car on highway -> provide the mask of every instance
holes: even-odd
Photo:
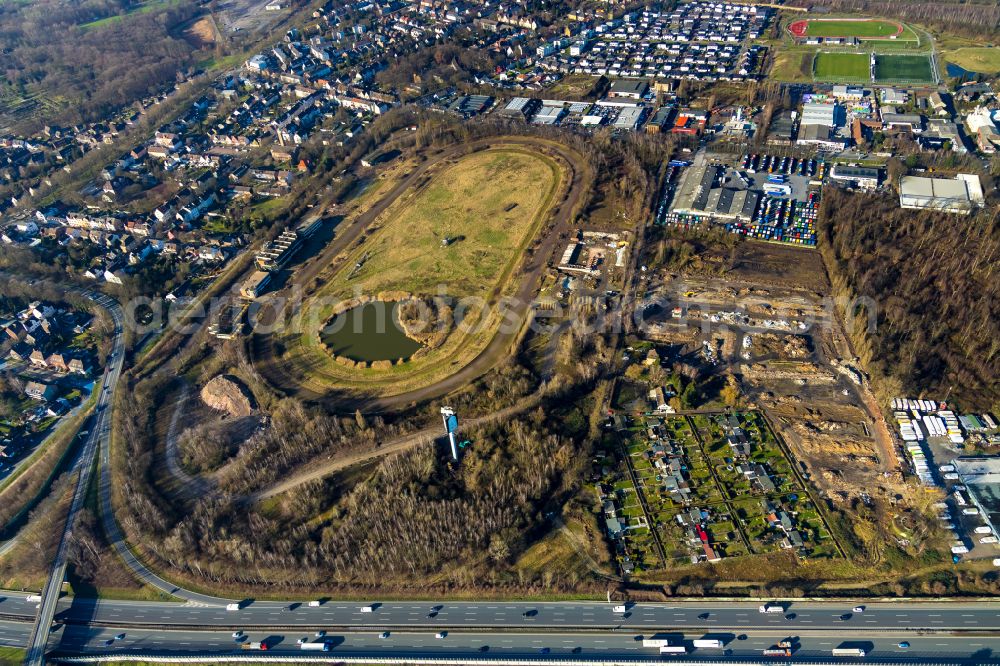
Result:
[[[239,638],[243,636],[244,632],[241,630],[237,630],[232,633],[232,637],[235,638]]]
[[[525,611],[522,613],[522,617],[533,617],[537,615],[538,611],[534,609],[530,609],[530,610]]]
[[[119,633],[113,638],[116,640],[122,640],[126,637],[126,633]]]
[[[851,619],[852,615],[852,613],[845,613],[841,615],[839,619],[843,621],[847,621]]]
[[[698,619],[706,620],[710,617],[710,613],[706,612],[698,615]]]
[[[860,613],[864,612],[865,608],[864,606],[855,606],[852,610],[852,612],[856,613]]]
[[[315,633],[316,638],[322,638],[326,636],[326,631],[324,630],[320,630]]]
[[[539,650],[540,654],[549,654],[551,650],[550,649],[549,647],[544,647]]]
[[[435,638],[438,639],[443,639],[447,636],[447,632],[443,631],[440,631],[435,634]]]
[[[102,643],[106,647],[110,646],[114,643],[114,639],[113,638],[109,638]]]
[[[906,641],[902,641],[897,644],[897,647],[901,649],[906,649],[910,647],[910,643]]]
[[[383,631],[379,636],[380,639],[385,639],[389,638],[390,634],[388,631]]]

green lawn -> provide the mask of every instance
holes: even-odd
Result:
[[[122,20],[126,17],[133,14],[142,14],[171,5],[178,4],[182,0],[149,0],[123,14],[110,16],[80,25],[81,29],[88,30],[105,26],[113,22]]]
[[[849,53],[838,53],[822,52],[817,54],[814,63],[814,75],[817,80],[843,81],[850,80],[854,81],[869,80],[869,56],[865,54]]]
[[[928,82],[934,79],[929,57],[921,55],[876,55],[876,80],[881,81],[916,82]]]
[[[0,649],[0,665],[8,665],[21,664],[26,656],[26,652],[24,649],[12,647],[2,646]]]
[[[943,57],[947,61],[959,66],[968,71],[990,74],[1000,72],[1000,48],[994,47],[968,47],[946,52]]]
[[[842,20],[832,19],[814,20],[807,21],[806,36],[813,37],[846,37],[869,38],[887,38],[899,33],[902,38],[906,33],[905,29],[900,34],[900,24],[892,21],[880,20]]]

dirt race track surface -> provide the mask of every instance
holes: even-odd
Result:
[[[432,154],[379,200],[338,233],[321,255],[294,275],[289,284],[306,287],[324,271],[338,255],[346,251],[393,202],[421,180],[427,171],[442,162],[472,151],[505,146],[532,148],[560,158],[566,171],[568,184],[564,198],[553,205],[549,221],[543,226],[533,252],[528,252],[517,272],[518,284],[512,296],[512,303],[507,316],[518,321],[525,320],[537,289],[539,279],[557,248],[560,234],[570,228],[579,202],[590,186],[593,176],[582,157],[567,147],[555,142],[529,137],[499,137],[449,147]],[[488,371],[511,352],[521,330],[503,330],[496,334],[483,351],[471,361],[444,379],[422,388],[390,396],[338,392],[334,390],[322,394],[302,387],[276,355],[271,335],[253,335],[250,344],[256,369],[273,387],[286,395],[323,404],[338,411],[382,412],[402,408],[439,397],[468,384]],[[294,308],[284,316],[294,317],[299,307]]]

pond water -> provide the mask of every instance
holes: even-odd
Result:
[[[958,78],[962,81],[975,79],[976,73],[967,70],[958,65],[948,62],[946,65],[946,73],[948,77]]]
[[[420,343],[405,335],[398,319],[398,302],[372,302],[357,306],[338,315],[327,324],[321,333],[321,338],[331,353],[358,361],[368,362],[386,360],[395,361],[401,358],[408,358],[423,346]]]

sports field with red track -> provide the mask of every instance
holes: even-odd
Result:
[[[792,22],[788,27],[790,34],[797,39],[803,39],[809,37],[838,38],[857,38],[863,40],[877,40],[898,38],[903,35],[905,29],[904,25],[895,21],[880,19],[805,19]]]

